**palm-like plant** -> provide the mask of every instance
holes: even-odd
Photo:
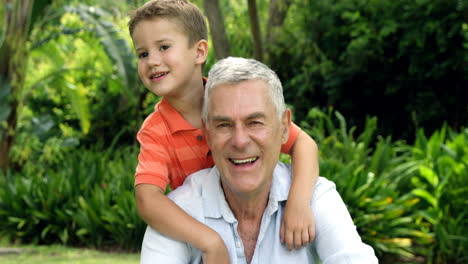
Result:
[[[428,252],[429,263],[465,263],[468,259],[466,252],[468,245],[468,204],[466,199],[468,192],[468,128],[458,134],[445,127],[435,133],[427,139],[422,130],[418,132],[415,145],[409,148],[411,155],[408,159],[418,163],[417,169],[411,179],[413,189],[412,193],[423,200],[418,212],[422,217],[424,222],[435,235],[435,239]]]
[[[112,16],[102,9],[85,5],[67,6],[63,7],[46,1],[35,1],[36,5],[48,2],[37,9],[34,5],[34,10],[30,16],[35,18],[29,30],[22,54],[30,55],[30,65],[26,71],[27,64],[22,68],[18,67],[13,69],[22,77],[13,79],[22,81],[23,85],[15,85],[10,81],[1,82],[0,98],[5,99],[0,101],[0,120],[1,125],[0,138],[4,130],[2,144],[0,150],[0,165],[7,162],[13,141],[17,134],[18,117],[22,117],[21,105],[30,103],[40,97],[50,105],[52,96],[47,97],[45,93],[38,95],[37,91],[53,91],[52,93],[60,95],[60,103],[52,102],[58,108],[70,107],[70,112],[79,122],[83,136],[97,128],[103,130],[100,126],[107,126],[106,129],[129,129],[128,125],[123,127],[120,122],[116,122],[115,127],[110,128],[108,124],[92,123],[94,115],[92,98],[88,95],[93,93],[92,89],[99,90],[115,97],[120,95],[106,108],[106,112],[114,114],[124,113],[129,120],[134,120],[135,127],[126,132],[133,135],[141,118],[144,90],[138,80],[135,59],[134,55],[126,38],[122,36],[120,27],[112,21]],[[86,47],[96,54],[99,49],[105,58],[87,60],[97,64],[87,63],[82,57],[72,61],[66,57],[70,51],[63,51],[71,48],[77,40],[85,40],[86,45],[99,45]],[[66,17],[75,16],[80,20],[79,27],[71,27],[63,23]],[[16,145],[20,147],[27,145],[22,136]],[[5,50],[6,43],[0,53],[4,55],[11,53]],[[29,56],[23,56],[21,62],[26,64]],[[4,44],[13,38],[6,34]],[[23,150],[16,150],[12,153],[17,156]],[[50,118],[51,113],[46,113],[45,119]],[[42,11],[42,16],[37,15],[38,10]],[[35,113],[40,121],[41,117],[39,113]],[[98,116],[101,120],[110,118]],[[29,71],[27,78],[22,75]],[[58,130],[58,123],[53,127]],[[31,136],[36,132],[30,131]],[[5,80],[1,75],[0,80]]]
[[[321,150],[320,159],[320,167],[321,175],[334,181],[340,194],[345,202],[364,241],[374,248],[381,260],[395,262],[402,261],[415,260],[418,255],[423,254],[421,245],[430,244],[433,240],[432,234],[424,231],[424,226],[416,224],[421,217],[414,213],[414,208],[420,201],[417,196],[411,193],[405,193],[402,186],[408,182],[408,177],[415,171],[414,164],[404,162],[409,153],[403,151],[401,142],[392,142],[390,138],[385,138],[378,136],[374,141],[377,122],[376,118],[369,118],[362,133],[356,137],[354,136],[355,128],[348,129],[344,118],[337,112],[330,110],[327,114],[313,108],[305,121],[301,123],[301,127],[318,141]]]
[[[38,13],[42,12],[42,8],[33,8],[34,4],[34,0],[27,0],[15,1],[7,0],[6,5],[3,10],[4,14],[4,18],[2,32],[0,40],[0,70],[0,96],[7,100],[2,100],[0,119],[1,124],[0,137],[0,169],[6,169],[9,165],[9,151],[14,141],[18,118],[18,113],[21,106],[28,54],[28,43],[30,31],[30,27]]]

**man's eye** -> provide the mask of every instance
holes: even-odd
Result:
[[[164,51],[170,48],[170,46],[168,45],[161,45],[160,48],[161,51]]]
[[[252,121],[251,120],[250,125],[263,125],[263,123],[259,121]]]
[[[221,124],[217,124],[216,127],[218,128],[222,128],[229,127],[229,123],[219,123]]]
[[[140,59],[144,58],[148,56],[148,53],[147,52],[143,52],[138,54],[138,58]]]

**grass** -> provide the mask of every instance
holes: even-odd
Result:
[[[139,253],[113,253],[105,252],[89,249],[71,248],[59,245],[45,246],[35,246],[29,245],[13,246],[2,243],[0,243],[0,248],[6,248],[13,247],[20,250],[21,253],[17,254],[0,254],[0,263],[5,264],[18,264],[22,263],[33,264],[42,264],[46,263],[61,264],[71,264],[75,263],[84,264],[128,264],[139,263]]]

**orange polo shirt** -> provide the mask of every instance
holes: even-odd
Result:
[[[204,137],[202,129],[197,129],[192,126],[163,98],[155,107],[155,111],[147,117],[137,135],[137,138],[140,144],[140,152],[138,158],[138,163],[135,176],[135,186],[143,183],[156,185],[165,190],[169,183],[173,190],[182,184],[187,176],[199,170],[212,167],[214,164],[207,144]],[[290,136],[288,140],[282,147],[281,151],[288,154],[300,131],[299,127],[292,123],[290,129]]]

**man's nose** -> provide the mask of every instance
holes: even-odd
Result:
[[[238,125],[240,126],[236,126],[234,130],[233,129],[232,142],[233,146],[238,149],[242,149],[246,147],[249,142],[250,138],[248,133],[245,128],[246,127]]]

